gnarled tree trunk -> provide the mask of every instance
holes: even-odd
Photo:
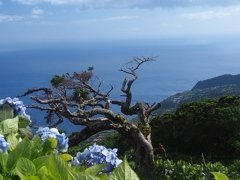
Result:
[[[126,124],[124,124],[122,128],[116,130],[127,139],[132,143],[134,150],[134,156],[137,174],[139,175],[140,179],[147,180],[155,180],[156,178],[154,158],[154,152],[153,147],[151,141],[151,128],[147,126],[140,126],[140,127],[129,122]]]
[[[139,176],[144,180],[155,180],[156,178],[156,176],[154,164],[154,156],[153,147],[151,141],[151,140],[145,138],[142,133],[136,133],[136,132],[132,134],[135,144],[135,155],[136,169]]]

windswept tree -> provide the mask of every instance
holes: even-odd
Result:
[[[134,83],[138,78],[136,71],[144,64],[155,59],[142,57],[140,58],[135,58],[124,66],[121,70],[126,76],[122,83],[121,90],[123,94],[122,100],[114,100],[109,97],[114,87],[111,87],[105,92],[101,90],[102,85],[101,81],[96,78],[93,72],[93,67],[79,73],[68,74],[60,76],[55,76],[51,81],[52,87],[46,88],[29,89],[23,96],[28,96],[37,103],[28,107],[47,111],[47,121],[53,120],[53,117],[59,117],[54,121],[56,126],[65,120],[69,120],[71,124],[85,126],[77,132],[73,132],[70,137],[69,146],[76,146],[82,141],[87,139],[93,135],[102,131],[109,130],[115,130],[131,142],[134,148],[137,172],[142,179],[155,180],[154,161],[154,156],[153,147],[151,141],[151,134],[150,119],[152,112],[160,107],[160,103],[155,103],[151,104],[143,102],[133,102],[132,97],[132,87]],[[134,115],[138,115],[138,122],[137,124],[130,121],[126,118]],[[111,105],[118,105],[122,113],[116,113],[111,109]]]

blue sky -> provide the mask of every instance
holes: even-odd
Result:
[[[98,40],[139,39],[146,39],[187,36],[188,37],[198,37],[221,36],[225,37],[232,36],[240,36],[240,0],[0,0],[0,42],[4,43],[7,42],[13,43],[26,42],[48,42],[63,41]]]

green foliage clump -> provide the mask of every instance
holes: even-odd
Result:
[[[169,160],[164,160],[160,158],[156,158],[156,165],[157,175],[158,179],[177,180],[191,180],[195,179],[199,180],[214,179],[219,179],[215,177],[218,176],[222,180],[235,179],[239,179],[240,177],[240,176],[239,172],[235,169],[233,169],[239,167],[235,164],[230,166],[225,166],[222,164],[218,162],[214,163],[205,163],[195,164],[191,163],[181,160],[177,161]]]
[[[74,88],[73,96],[73,100],[77,101],[81,101],[82,98],[85,99],[87,98],[89,94],[89,90],[88,90],[85,88],[76,88],[75,90]]]
[[[240,105],[240,97],[226,96],[216,100],[204,100],[197,102],[192,102],[183,104],[178,108],[176,112],[165,114],[156,118],[152,122],[152,140],[155,147],[157,147],[160,143],[164,145],[165,149],[169,152],[175,152],[184,153],[189,155],[198,156],[202,153],[209,159],[216,160],[226,160],[235,158],[240,155]]]
[[[60,85],[64,83],[66,80],[66,79],[65,75],[56,75],[50,80],[52,81],[50,81],[52,86],[56,88]]]

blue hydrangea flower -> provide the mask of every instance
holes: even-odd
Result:
[[[21,101],[17,98],[13,98],[13,99],[9,97],[8,97],[4,99],[1,99],[0,102],[0,106],[4,104],[8,104],[9,105],[13,108],[14,112],[14,116],[15,115],[25,116],[29,121],[31,121],[30,118],[30,117],[26,112],[26,108],[22,101]]]
[[[56,137],[58,141],[58,146],[59,148],[62,152],[66,152],[68,149],[68,139],[64,133],[60,134],[57,134]]]
[[[0,152],[6,153],[9,147],[9,143],[7,142],[6,141],[3,135],[0,135]]]
[[[66,152],[68,149],[68,137],[66,137],[65,133],[60,134],[57,128],[42,127],[38,127],[40,128],[36,131],[37,134],[41,136],[42,141],[46,141],[49,138],[53,138],[57,139],[58,145],[58,150],[62,152]]]
[[[94,144],[95,145],[91,146],[90,147],[85,149],[82,153],[78,152],[76,156],[73,160],[73,164],[79,166],[83,164],[87,166],[90,166],[98,164],[106,164],[106,166],[104,170],[107,173],[111,172],[111,171],[119,165],[122,161],[123,160],[118,159],[117,154],[117,149],[106,148],[106,147]]]

